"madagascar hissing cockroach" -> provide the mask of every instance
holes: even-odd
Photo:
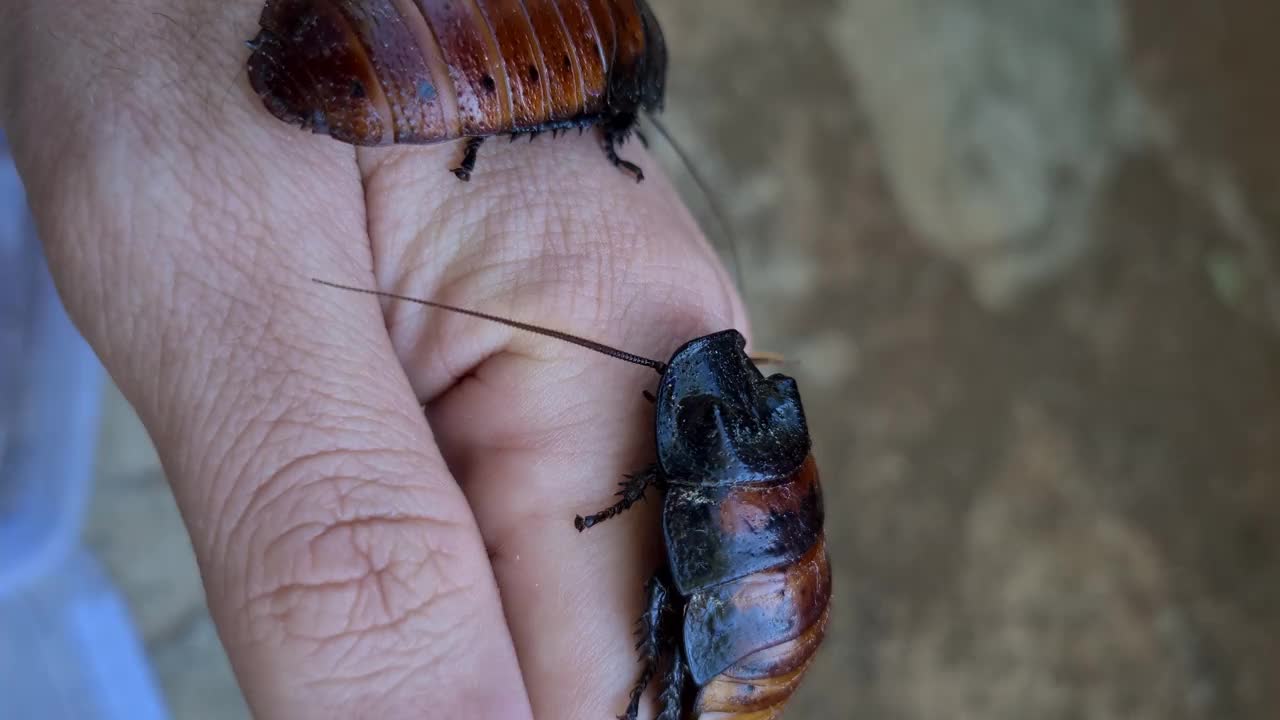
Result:
[[[468,137],[464,158],[453,174],[469,181],[482,140],[495,135],[531,135],[599,126],[607,158],[615,165],[643,179],[640,167],[617,156],[616,147],[632,133],[640,111],[659,112],[664,103],[667,53],[661,28],[646,0],[266,0],[247,67],[251,84],[270,112],[282,120],[354,145],[427,144]]]
[[[661,514],[667,560],[647,584],[647,604],[640,620],[641,671],[622,719],[636,720],[643,692],[661,668],[660,720],[694,720],[699,718],[767,720],[778,717],[823,641],[829,615],[831,572],[825,543],[823,498],[796,380],[779,373],[766,377],[745,350],[745,338],[735,329],[724,330],[686,342],[664,363],[554,330],[440,303],[316,280],[325,285],[462,313],[563,340],[622,360],[654,369],[660,375],[656,395],[645,394],[655,404],[657,462],[624,480],[615,505],[573,521],[579,533],[632,507],[651,486],[666,491]]]

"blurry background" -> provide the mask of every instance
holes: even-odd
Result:
[[[1130,718],[1273,718],[1280,715],[1280,252],[1280,82],[1280,4],[1259,0],[653,0],[673,53],[667,121],[727,209],[736,232],[759,346],[786,352],[805,394],[828,499],[828,531],[837,574],[833,633],[788,718]],[[237,720],[247,716],[208,618],[187,540],[148,441],[123,400],[108,391],[88,536],[129,599],[174,717]],[[674,165],[695,211],[703,202]]]

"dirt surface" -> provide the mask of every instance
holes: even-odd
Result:
[[[1280,416],[1280,355],[1275,230],[1280,222],[1280,157],[1273,137],[1280,106],[1271,75],[1280,58],[1269,38],[1280,16],[1256,3],[1165,2],[1046,4],[987,29],[1003,2],[913,3],[759,2],[748,13],[729,2],[657,2],[674,49],[673,67],[698,67],[673,79],[672,119],[731,206],[747,266],[746,285],[760,339],[791,354],[806,397],[830,504],[828,527],[838,574],[834,633],[790,715],[797,718],[1265,718],[1280,712]],[[965,102],[1015,108],[1004,115],[1046,120],[1039,154],[1013,143],[978,146],[983,162],[964,165],[948,143],[965,141],[950,116],[925,121],[902,113],[955,110],[980,138],[984,114]],[[944,204],[988,202],[927,186],[942,171],[1002,190],[978,224]],[[1106,12],[1121,22],[1113,64],[1071,61],[1098,51],[1080,16]],[[1130,73],[1125,81],[999,76],[1019,59],[1057,73]],[[930,53],[946,50],[949,32],[968,38],[935,62],[939,79],[968,82],[969,95],[948,101],[949,88],[929,86]],[[1141,117],[1116,134],[1093,130],[1095,116],[1128,103]],[[873,39],[884,53],[854,52],[838,44],[851,37]],[[1111,155],[1088,166],[1051,149]],[[1038,196],[1016,186],[1049,177]],[[1083,214],[1065,212],[1089,191]],[[1018,221],[1039,211],[1049,224]]]
[[[787,718],[1129,719],[1280,717],[1280,379],[1280,170],[1277,9],[1257,0],[1094,0],[1079,3],[966,0],[952,2],[835,0],[651,0],[666,29],[673,56],[667,123],[725,206],[734,226],[759,347],[784,351],[804,393],[826,490],[836,589],[832,633]],[[153,465],[105,458],[103,480],[137,495],[101,496],[91,537],[125,580],[177,718],[230,719],[244,714],[207,620],[179,524],[149,520],[143,537],[128,537],[119,520],[140,503],[149,518],[172,516]],[[190,587],[156,588],[153,579],[174,566]],[[848,45],[872,37],[876,52]],[[691,206],[703,204],[686,180]]]

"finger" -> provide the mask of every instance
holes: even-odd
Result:
[[[471,512],[436,448],[383,329],[376,304],[314,294],[308,276],[367,277],[371,266],[360,181],[350,148],[298,135],[266,117],[242,80],[242,39],[251,35],[257,9],[237,2],[38,3],[25,14],[23,38],[5,64],[16,99],[8,121],[57,278],[68,308],[152,433],[190,531],[221,637],[257,718],[419,718],[426,706],[441,717],[522,719],[531,716],[492,574]]]
[[[495,324],[386,300],[387,327],[420,397],[428,401],[430,425],[473,507],[490,552],[536,716],[575,719],[617,716],[639,671],[632,632],[642,606],[644,583],[663,559],[655,518],[659,495],[583,535],[574,530],[573,518],[610,504],[622,475],[654,461],[652,407],[641,395],[657,383],[654,372]],[[605,161],[593,137],[497,147],[484,156],[471,184],[463,187],[444,171],[453,159],[448,148],[362,152],[378,278],[383,288],[549,326],[662,360],[687,339],[727,327],[743,327],[741,306],[722,268],[659,171],[645,160],[647,181],[640,187]],[[628,144],[628,155],[644,157]]]

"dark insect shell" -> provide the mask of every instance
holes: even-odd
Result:
[[[641,694],[664,657],[669,667],[660,696],[663,719],[766,720],[777,716],[798,686],[824,638],[829,615],[832,575],[825,542],[823,497],[796,381],[779,373],[766,378],[746,354],[744,337],[734,329],[688,341],[666,364],[654,363],[662,375],[655,398],[657,465],[627,479],[618,504],[574,523],[581,531],[628,509],[653,484],[666,488],[661,516],[668,563],[650,582],[648,609],[642,619],[641,655],[645,666],[622,719],[637,720]]]
[[[667,57],[662,31],[646,0],[267,0],[248,63],[249,81],[268,109],[277,118],[355,145],[429,144],[456,138],[528,133],[601,125],[610,143],[625,139],[641,110],[658,111],[663,105]]]
[[[745,340],[737,331],[728,331],[691,341],[673,356],[659,386],[656,421],[659,459],[668,487],[663,509],[663,526],[671,576],[679,594],[684,597],[682,644],[691,680],[698,689],[692,717],[704,714],[778,712],[795,689],[825,634],[831,590],[830,566],[823,533],[824,507],[819,480],[797,384],[783,374],[764,377],[744,352]]]

